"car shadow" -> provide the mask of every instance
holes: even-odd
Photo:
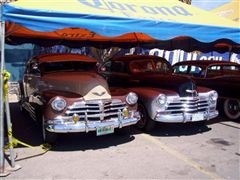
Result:
[[[75,151],[82,150],[80,151],[93,150],[103,149],[106,148],[116,146],[130,142],[134,140],[136,138],[132,135],[118,135],[112,134],[101,136],[96,136],[96,132],[90,132],[86,134],[84,133],[64,134],[63,134],[58,137],[56,144],[53,145],[52,151]]]
[[[206,125],[204,125],[196,123],[158,123],[155,129],[153,131],[149,132],[150,135],[155,136],[160,136],[164,137],[169,136],[167,137],[174,136],[189,136],[193,135],[200,134],[207,132],[211,130],[211,128]]]
[[[55,144],[52,144],[51,151],[76,151],[80,150],[84,151],[87,150],[91,150],[107,148],[111,146],[116,146],[121,144],[128,143],[136,138],[132,135],[124,135],[120,136],[120,135],[111,134],[103,136],[96,136],[96,132],[90,132],[88,133],[80,133],[64,134],[60,134]],[[25,143],[31,146],[39,146],[43,144],[41,134],[41,130],[38,124],[32,120],[29,115],[24,113],[20,111],[18,103],[10,103],[11,118],[13,129],[13,136],[20,141]],[[16,147],[25,147],[19,143]],[[5,134],[7,132],[5,129]]]
[[[210,125],[223,122],[231,121],[224,116],[222,115],[208,121],[204,124],[202,124],[198,122],[178,123],[162,123],[158,122],[153,130],[149,132],[145,132],[140,130],[134,127],[133,134],[138,134],[145,133],[149,134],[153,136],[189,136],[191,135],[204,133],[209,131],[213,128],[210,127]]]

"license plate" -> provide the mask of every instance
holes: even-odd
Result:
[[[101,136],[102,135],[114,133],[114,126],[105,126],[103,127],[98,127],[96,133],[97,131],[97,136]]]
[[[199,121],[204,120],[204,115],[200,113],[196,113],[198,114],[193,114],[192,117],[192,121]]]

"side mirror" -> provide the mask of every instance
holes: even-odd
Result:
[[[100,72],[105,72],[106,71],[106,67],[101,67],[100,70]]]

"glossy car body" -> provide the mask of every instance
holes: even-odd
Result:
[[[47,54],[34,57],[27,62],[26,71],[25,71],[23,80],[20,84],[21,90],[20,103],[21,107],[27,110],[33,119],[40,121],[42,124],[43,137],[45,141],[55,141],[57,133],[65,133],[80,132],[97,131],[97,135],[101,135],[114,132],[114,128],[120,128],[136,124],[140,118],[137,109],[137,95],[129,92],[123,89],[109,88],[105,79],[104,79],[96,73],[96,60],[86,56],[74,54]]]
[[[128,88],[132,91],[137,93],[139,97],[139,109],[142,119],[138,122],[138,126],[143,129],[149,130],[153,128],[156,121],[163,122],[183,122],[202,121],[211,119],[217,116],[219,114],[216,110],[216,100],[217,96],[216,92],[204,87],[196,87],[190,78],[183,77],[172,75],[172,68],[169,62],[163,58],[155,56],[143,55],[127,55],[125,56],[113,58],[103,64],[99,69],[99,73],[107,79],[110,86],[115,87],[120,86]]]
[[[177,63],[173,66],[173,72],[178,75],[192,77],[196,81],[198,85],[205,86],[213,89],[217,91],[219,95],[219,107],[218,105],[219,110],[223,109],[226,116],[231,119],[240,119],[240,64],[224,61],[213,61],[215,60],[207,61],[198,60],[196,61],[185,61]]]

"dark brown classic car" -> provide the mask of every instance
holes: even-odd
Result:
[[[217,95],[216,91],[203,87],[197,87],[193,81],[189,78],[172,75],[172,68],[169,62],[163,58],[155,56],[143,55],[127,55],[125,56],[112,58],[99,67],[99,73],[106,78],[111,87],[117,87],[119,86],[127,88],[139,95],[139,103],[138,108],[141,116],[141,120],[137,124],[138,127],[145,130],[151,130],[155,125],[156,121],[161,122],[190,122],[197,121],[202,123],[217,116],[219,114],[216,110],[216,103],[218,95]]]
[[[137,108],[137,104],[138,96],[134,93],[118,88],[109,88],[106,80],[96,73],[96,60],[86,56],[74,54],[48,54],[34,57],[28,61],[23,81],[20,84],[20,106],[22,110],[27,110],[34,120],[41,122],[42,126],[42,133],[44,141],[51,142],[55,142],[58,133],[66,133],[81,132],[96,131],[97,135],[102,135],[112,133],[114,132],[114,127],[117,132],[126,132],[129,130],[129,126],[137,123],[140,118]]]
[[[240,64],[235,63],[231,62],[221,61],[213,61],[215,60],[207,61],[198,60],[196,61],[185,61],[177,63],[173,67],[174,73],[179,75],[192,77],[196,81],[198,85],[205,86],[213,89],[217,91],[219,95],[219,99],[218,108],[219,110],[223,110],[226,116],[230,119],[235,120],[240,118]]]

